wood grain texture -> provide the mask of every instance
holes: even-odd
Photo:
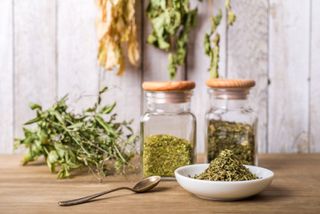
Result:
[[[93,104],[96,100],[99,86],[99,72],[97,62],[97,50],[98,42],[96,34],[96,27],[97,10],[96,1],[78,0],[58,0],[57,13],[57,30],[58,52],[57,56],[58,80],[58,96],[61,97],[68,93],[69,95],[69,102],[72,108],[78,111]]]
[[[37,1],[39,0],[16,0],[14,3],[14,40],[15,48],[14,53],[15,75],[14,97],[15,127],[15,136],[21,136],[22,130],[22,124],[36,115],[29,109],[28,103],[33,102],[42,104],[45,108],[51,105],[55,101],[56,93],[56,68],[55,53],[56,49],[55,36],[55,26],[56,22],[55,9],[55,1],[49,0]]]
[[[311,50],[310,51],[311,55],[310,88],[310,152],[320,152],[320,140],[319,142],[320,136],[320,110],[319,112],[320,104],[320,57],[320,26],[318,20],[320,20],[320,1],[312,0],[312,5],[311,20],[312,18],[311,27],[311,37],[310,46]]]
[[[268,0],[255,1],[247,0],[232,1],[232,6],[237,18],[237,19],[234,25],[228,28],[227,67],[228,78],[235,78],[252,79],[256,81],[256,86],[250,91],[249,105],[257,112],[258,120],[258,135],[257,137],[258,151],[263,153],[267,151],[267,126],[268,122],[267,113],[268,85],[268,5]]]
[[[101,69],[100,72],[100,87],[108,86],[110,90],[105,94],[103,96],[103,103],[107,104],[116,101],[117,105],[115,110],[117,113],[119,120],[126,120],[128,121],[133,120],[132,126],[135,132],[138,134],[139,128],[139,120],[141,112],[141,98],[142,100],[141,91],[142,91],[141,87],[142,71],[141,69],[142,59],[140,60],[140,64],[137,66],[130,65],[128,59],[126,59],[126,68],[125,73],[121,76],[116,76],[116,72],[105,71]],[[142,51],[141,35],[142,23],[142,1],[136,0],[136,19],[139,47],[139,51]],[[139,147],[139,145],[136,146]]]
[[[224,10],[224,0],[213,1],[213,0],[199,2],[197,1],[192,2],[194,7],[198,6],[198,16],[195,29],[191,35],[190,41],[188,45],[187,76],[188,80],[195,81],[196,87],[194,90],[194,94],[192,98],[191,107],[192,112],[197,116],[197,151],[201,153],[205,152],[205,133],[206,129],[205,124],[205,114],[209,104],[209,97],[207,94],[206,80],[210,77],[208,70],[210,64],[209,57],[204,54],[204,39],[205,33],[209,33],[210,27],[210,20],[213,13],[216,14],[220,8]],[[219,75],[224,78],[226,74],[225,68],[226,56],[226,27],[225,16],[218,30],[221,36],[220,47],[220,52]]]
[[[151,193],[137,194],[125,191],[120,191],[105,196],[94,202],[71,207],[59,207],[57,203],[60,200],[65,200],[122,186],[133,186],[140,176],[130,176],[126,177],[116,176],[110,176],[102,183],[98,183],[93,176],[79,176],[71,179],[57,180],[55,175],[49,172],[47,166],[35,164],[24,167],[19,165],[20,156],[12,156],[4,155],[0,156],[0,213],[53,213],[140,213],[209,213],[255,213],[259,212],[266,213],[320,213],[320,199],[320,170],[313,170],[319,166],[320,154],[284,154],[271,155],[259,155],[260,165],[272,170],[275,174],[274,182],[265,191],[258,195],[244,200],[228,202],[210,201],[200,199],[182,189],[175,181],[163,181]]]
[[[308,96],[309,88],[308,84],[309,62],[309,35],[310,31],[309,24],[309,12],[310,6],[309,1],[289,0],[280,1],[270,0],[270,15],[269,19],[270,23],[270,32],[269,37],[270,47],[269,51],[270,71],[269,102],[269,121],[268,125],[269,135],[269,152],[307,152],[308,150]],[[291,141],[291,144],[286,143]]]
[[[1,132],[0,139],[0,153],[11,153],[13,145],[13,2],[10,0],[2,0],[0,3],[0,81],[1,79],[0,88],[0,128]]]

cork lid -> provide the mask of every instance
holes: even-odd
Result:
[[[236,79],[210,79],[206,81],[207,86],[211,88],[218,88],[216,89],[223,88],[250,88],[256,85],[254,80]]]
[[[191,90],[195,88],[195,82],[191,81],[166,81],[162,82],[144,82],[142,85],[143,89],[146,91],[178,91]]]

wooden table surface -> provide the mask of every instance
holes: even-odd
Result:
[[[259,155],[259,165],[273,170],[275,174],[275,179],[269,188],[259,195],[243,200],[230,202],[208,201],[200,199],[185,191],[174,181],[161,182],[153,192],[142,194],[136,194],[126,191],[115,192],[94,202],[71,207],[59,207],[56,201],[69,199],[121,186],[132,186],[138,178],[134,176],[128,177],[110,177],[102,183],[98,183],[96,179],[90,175],[76,177],[72,179],[57,180],[55,175],[49,173],[47,167],[43,165],[20,166],[20,156],[14,155],[0,155],[0,213],[4,214],[11,213],[130,213],[320,213],[320,154],[276,154],[272,155]]]

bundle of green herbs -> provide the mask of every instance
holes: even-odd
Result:
[[[158,175],[160,176],[169,177],[174,176],[174,172],[178,167],[191,164],[193,156],[192,151],[193,151],[191,143],[187,140],[170,135],[166,135],[153,135],[149,136],[144,139],[143,150],[143,172],[144,176]]]
[[[152,27],[152,33],[148,37],[147,42],[160,49],[170,53],[168,59],[169,62],[168,69],[171,80],[175,77],[177,71],[177,67],[184,64],[187,52],[187,46],[189,34],[191,30],[195,25],[195,19],[197,15],[197,9],[190,9],[189,2],[191,0],[150,0],[147,9],[147,16],[151,23]]]
[[[208,126],[208,152],[207,157],[209,162],[217,158],[221,151],[228,149],[232,151],[244,164],[255,165],[255,139],[254,130],[253,126],[244,123],[224,121],[220,120],[210,120]]]
[[[212,161],[207,169],[202,173],[193,177],[196,179],[215,181],[241,181],[258,179],[258,177],[252,173],[247,169],[233,152],[234,151],[230,150],[226,149],[221,152],[217,158]]]
[[[134,156],[135,136],[130,126],[131,122],[124,121],[120,122],[116,121],[117,114],[113,113],[116,103],[109,105],[101,105],[101,95],[108,90],[106,86],[99,94],[97,102],[91,107],[84,110],[81,114],[77,114],[70,112],[66,103],[67,96],[64,97],[47,110],[43,110],[41,105],[36,104],[32,104],[30,108],[36,112],[36,117],[24,124],[24,138],[20,139],[16,139],[16,147],[23,145],[27,148],[27,153],[22,161],[24,165],[36,160],[43,155],[48,166],[53,173],[57,173],[57,178],[65,178],[70,177],[72,172],[78,169],[85,167],[100,179],[114,171],[123,172],[133,156]]]

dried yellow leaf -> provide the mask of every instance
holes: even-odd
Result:
[[[132,65],[137,65],[139,60],[139,47],[137,39],[137,30],[135,16],[135,0],[98,0],[98,6],[100,10],[99,17],[97,21],[97,36],[99,40],[98,59],[100,66],[107,70],[117,70],[117,74],[120,75],[124,73],[125,69],[124,49],[126,46],[128,58]]]

